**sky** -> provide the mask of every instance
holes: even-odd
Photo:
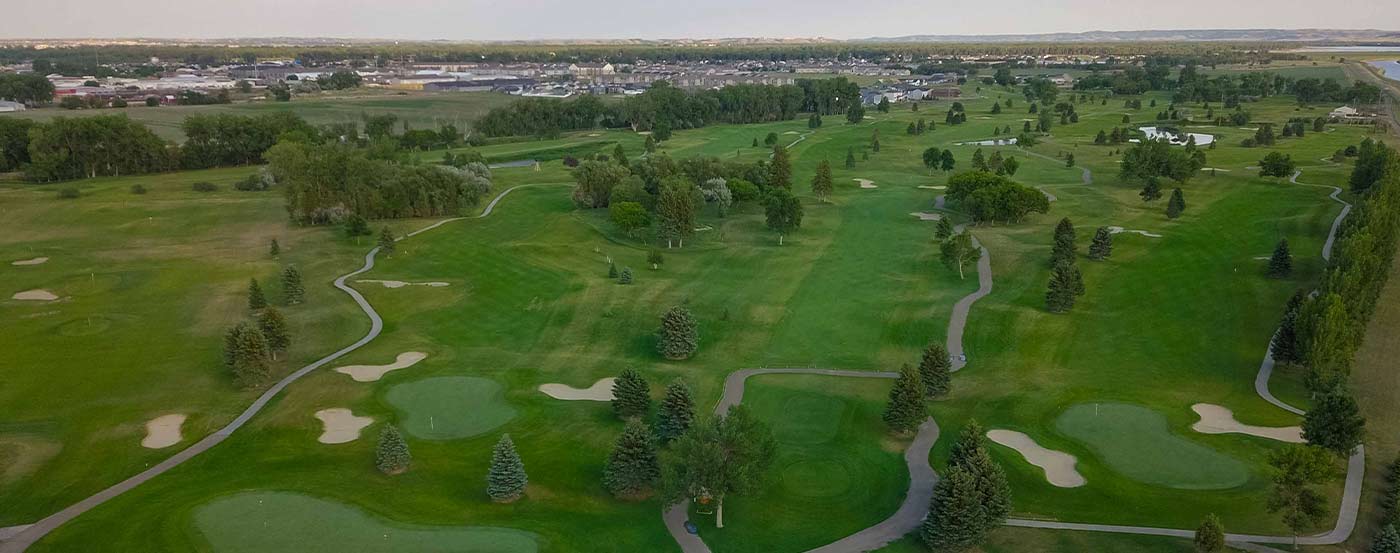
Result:
[[[1242,28],[1315,28],[1400,30],[1400,0],[1008,0],[878,0],[870,3],[843,0],[189,0],[0,0],[0,38],[214,38],[283,36],[405,39],[494,40],[609,38],[823,37],[840,39],[921,34],[1017,34],[1103,30]]]

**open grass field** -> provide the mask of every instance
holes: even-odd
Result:
[[[779,245],[757,206],[740,204],[725,219],[706,208],[697,234],[654,271],[644,262],[648,247],[614,229],[602,211],[577,211],[569,198],[570,175],[559,162],[496,171],[496,192],[523,183],[486,218],[457,221],[399,243],[397,252],[358,279],[449,282],[447,287],[356,285],[386,320],[382,336],[336,364],[379,364],[409,350],[428,353],[425,360],[367,383],[324,369],[300,381],[225,443],[57,530],[34,551],[241,551],[214,536],[244,528],[210,521],[211,513],[249,508],[230,501],[281,492],[273,508],[301,513],[312,500],[358,531],[391,526],[423,544],[497,538],[552,551],[675,551],[661,523],[659,501],[614,501],[599,482],[604,461],[622,426],[606,403],[554,400],[535,389],[552,381],[581,387],[630,367],[648,377],[656,394],[674,377],[691,384],[702,412],[717,400],[724,375],[743,367],[792,366],[890,370],[915,361],[922,346],[944,337],[951,305],[977,286],[939,264],[932,224],[909,214],[929,210],[945,175],[924,170],[918,154],[926,147],[952,148],[962,171],[976,147],[953,144],[991,137],[994,125],[1018,128],[1027,116],[1020,92],[967,86],[967,124],[943,125],[947,101],[899,107],[851,126],[833,115],[815,132],[799,121],[678,131],[663,149],[676,158],[700,154],[754,160],[767,153],[749,144],[773,131],[792,147],[796,186],[806,211],[802,228]],[[1121,125],[1122,115],[1149,124],[1156,109],[1124,110],[1120,99],[1079,104],[1080,123],[1060,127],[1031,151],[1002,146],[1023,164],[1015,179],[1053,192],[1051,212],[1019,224],[972,228],[991,255],[995,289],[972,308],[965,339],[969,365],[954,376],[952,395],[930,406],[944,433],[930,459],[941,470],[953,435],[968,420],[1033,436],[1043,446],[1075,455],[1087,486],[1057,489],[1015,451],[991,448],[1011,480],[1016,517],[1193,528],[1206,513],[1219,513],[1230,532],[1283,533],[1282,524],[1264,509],[1264,460],[1280,443],[1246,436],[1195,434],[1194,402],[1222,404],[1251,424],[1284,426],[1299,420],[1255,396],[1253,378],[1286,299],[1321,274],[1320,248],[1339,206],[1326,198],[1328,190],[1257,177],[1249,168],[1268,150],[1237,146],[1253,130],[1201,127],[1222,141],[1206,154],[1213,171],[1184,184],[1187,212],[1173,221],[1116,178],[1119,147],[1092,145],[1094,133]],[[0,189],[0,261],[50,255],[45,265],[0,268],[13,291],[44,287],[69,300],[34,305],[0,298],[0,347],[20,361],[0,369],[0,450],[25,452],[0,470],[0,525],[30,522],[170,454],[140,449],[141,423],[161,413],[188,412],[184,444],[225,422],[251,395],[233,388],[219,365],[220,334],[243,315],[243,289],[249,276],[270,279],[283,263],[296,262],[307,276],[309,302],[287,311],[296,327],[288,367],[341,347],[369,325],[327,282],[357,266],[368,244],[356,245],[329,230],[289,228],[276,193],[189,192],[192,180],[228,182],[249,169],[92,181],[78,201],[57,201],[50,186]],[[769,375],[755,379],[745,402],[773,426],[780,443],[778,466],[763,493],[730,502],[723,531],[697,524],[716,551],[801,551],[880,520],[899,505],[908,477],[877,419],[888,383]],[[1242,467],[1181,476],[1178,467],[1125,466],[1096,438],[1059,425],[1062,416],[1095,403],[1136,405],[1121,434],[1166,452],[1209,451]],[[1081,252],[1098,225],[1146,230],[1162,237],[1119,234],[1109,261],[1079,260],[1089,290],[1071,314],[1051,315],[1043,309],[1052,228],[1062,216],[1075,221]],[[1186,540],[1008,529],[995,533],[984,551],[1184,551]],[[1364,128],[1340,126],[1275,146],[1300,162],[1303,183],[1340,184],[1349,169],[1322,159],[1367,135]],[[641,156],[641,136],[615,130],[479,148],[489,160],[526,159],[539,152],[625,150]],[[524,501],[493,505],[484,493],[491,443],[510,432],[532,478]],[[653,333],[664,310],[683,303],[700,321],[700,352],[687,362],[662,361],[655,353]],[[406,429],[415,464],[406,474],[386,478],[373,469],[373,435],[389,420]],[[376,420],[355,442],[320,445],[315,411],[335,406]],[[1257,122],[1323,114],[1333,106],[1299,108],[1285,97],[1247,105]],[[1266,279],[1261,260],[1281,237],[1294,247],[1296,270],[1290,279]],[[837,191],[829,204],[807,195],[807,183],[822,159],[832,161]],[[1283,372],[1271,384],[1281,399],[1306,406],[1299,375]],[[860,153],[878,128],[883,148],[849,170],[841,165],[849,148]],[[635,271],[636,283],[624,287],[605,277],[608,259]],[[911,137],[904,128],[920,117],[938,121],[935,132]],[[266,240],[286,235],[282,260],[267,257]],[[992,116],[987,110],[998,97],[1016,98],[1016,107]],[[139,181],[153,190],[139,199],[126,190]],[[431,221],[394,221],[399,234]],[[489,536],[463,526],[508,529]],[[1063,153],[1074,153],[1078,167],[1064,167]],[[89,313],[105,331],[85,330]],[[263,550],[301,549],[269,541]],[[1335,511],[1339,485],[1327,489]],[[914,551],[902,541],[886,551]]]

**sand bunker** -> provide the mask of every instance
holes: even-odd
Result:
[[[787,131],[782,134],[787,135],[795,135],[800,134],[799,132],[795,131]]]
[[[146,427],[147,434],[141,443],[144,448],[158,449],[168,447],[181,441],[181,427],[187,416],[183,414],[170,414],[157,417],[147,422]]]
[[[911,212],[910,215],[918,218],[922,221],[936,221],[942,218],[941,214],[936,213],[920,212]]]
[[[428,354],[421,352],[412,351],[399,354],[394,363],[383,365],[354,365],[338,367],[333,370],[351,376],[356,382],[370,382],[379,380],[383,375],[391,371],[410,367],[420,361],[426,358]]]
[[[1227,169],[1210,167],[1202,167],[1201,170],[1204,171],[1230,172],[1231,170]]]
[[[1087,483],[1084,477],[1078,473],[1075,467],[1077,460],[1073,455],[1042,447],[1026,434],[1008,430],[995,429],[987,432],[987,437],[996,443],[1016,450],[1031,464],[1043,469],[1048,482],[1057,487],[1067,488],[1080,487]]]
[[[317,411],[314,415],[323,422],[324,428],[317,441],[324,444],[339,444],[356,440],[359,436],[361,430],[372,423],[374,419],[370,417],[363,417],[355,416],[349,409],[341,408],[330,408]]]
[[[18,300],[39,301],[50,301],[57,300],[58,296],[46,290],[37,289],[14,293],[12,299]]]
[[[1291,443],[1304,443],[1301,428],[1297,426],[1285,427],[1263,427],[1242,424],[1235,419],[1231,410],[1222,406],[1204,403],[1197,403],[1191,407],[1202,419],[1193,425],[1192,429],[1198,432],[1206,434],[1215,434],[1236,433],[1271,439]]]
[[[555,399],[571,401],[583,400],[588,401],[610,401],[615,398],[612,391],[615,378],[609,377],[598,380],[590,387],[582,389],[562,384],[550,383],[539,385],[538,390]]]
[[[394,280],[357,280],[358,283],[375,283],[380,284],[387,288],[395,289],[407,286],[415,286],[444,287],[449,286],[448,282],[426,282],[416,283]]]
[[[29,266],[42,264],[48,261],[50,259],[47,257],[36,257],[31,259],[14,261],[15,262],[10,263],[15,266]]]
[[[920,185],[916,188],[922,189],[939,190],[943,190],[947,188],[946,186],[942,185]]]
[[[1163,235],[1151,233],[1143,230],[1126,229],[1119,226],[1109,226],[1108,229],[1111,234],[1128,233],[1135,233],[1146,237],[1159,238]]]
[[[865,189],[872,189],[879,188],[871,180],[860,178],[855,178],[854,181],[858,182],[860,188]]]

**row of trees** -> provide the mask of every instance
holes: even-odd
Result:
[[[289,326],[280,311],[269,303],[257,279],[250,279],[247,294],[247,306],[254,319],[238,323],[225,334],[223,353],[224,364],[231,372],[236,383],[244,387],[253,387],[264,383],[271,374],[271,365],[291,344]],[[287,266],[281,274],[282,303],[289,306],[300,304],[304,299],[304,288],[299,271],[293,266]]]

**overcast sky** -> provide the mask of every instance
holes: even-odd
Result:
[[[191,0],[0,0],[0,38],[158,37],[207,38],[277,36],[471,40],[601,38],[813,37],[850,38],[920,34],[1007,34],[1117,30],[1228,28],[1376,28],[1400,30],[1400,0],[1056,0],[888,0],[872,2],[841,0]]]

